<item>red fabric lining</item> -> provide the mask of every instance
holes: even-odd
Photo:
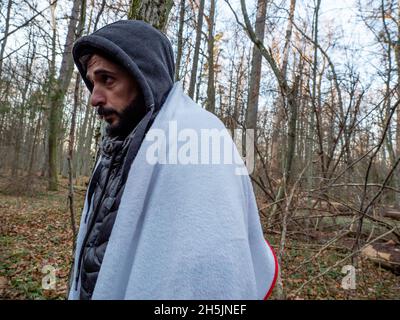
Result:
[[[265,296],[263,300],[267,300],[271,294],[274,287],[276,283],[277,278],[279,269],[278,264],[277,258],[275,253],[273,249],[270,245],[267,240],[265,240],[269,248],[272,252],[274,257],[275,267],[275,271],[273,280],[271,286]]]

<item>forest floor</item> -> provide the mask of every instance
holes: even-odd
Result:
[[[1,212],[0,235],[0,299],[65,299],[72,254],[72,234],[68,198],[67,180],[61,178],[59,191],[51,192],[46,190],[46,183],[39,178],[14,180],[0,176],[0,208]],[[316,258],[312,258],[320,249],[325,241],[323,235],[313,242],[289,234],[281,268],[284,291],[287,299],[400,299],[400,277],[374,264],[368,260],[361,259],[356,270],[356,290],[345,290],[340,286],[344,275],[341,271],[345,263],[341,264],[307,284],[301,291],[296,292],[304,283],[323,272],[347,255],[350,251],[344,242],[325,251]],[[75,196],[76,219],[78,224],[84,198],[84,188],[80,187]],[[55,287],[44,290],[42,284],[53,271],[55,275]],[[279,233],[265,236],[276,250],[279,243]],[[270,299],[276,299],[276,289]],[[309,264],[303,262],[310,258]]]

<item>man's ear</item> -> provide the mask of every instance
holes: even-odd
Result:
[[[87,69],[87,65],[89,61],[93,55],[93,53],[87,53],[89,54],[82,55],[79,59],[80,64],[82,65],[84,70],[85,70],[86,73]]]

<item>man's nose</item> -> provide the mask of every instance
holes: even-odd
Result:
[[[95,86],[94,85],[92,92],[90,100],[91,105],[94,107],[95,107],[107,104],[106,103],[106,97],[103,91]]]

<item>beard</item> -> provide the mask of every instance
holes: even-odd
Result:
[[[118,111],[114,108],[110,106],[99,106],[97,110],[98,115],[104,117],[112,115],[116,118],[113,122],[108,124],[106,128],[106,134],[111,137],[119,137],[124,138],[128,136],[146,114],[146,110],[143,95],[141,94],[136,98],[128,105],[121,111]]]

